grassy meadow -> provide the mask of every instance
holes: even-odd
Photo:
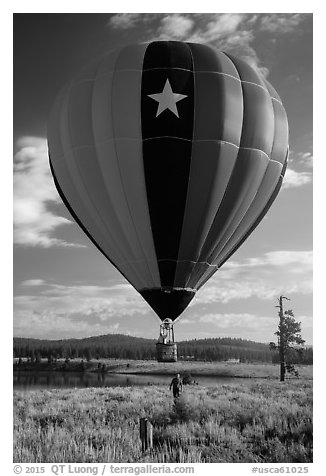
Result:
[[[195,385],[185,386],[183,394],[175,403],[168,389],[162,386],[97,388],[18,391],[14,391],[14,462],[32,463],[105,462],[186,462],[191,463],[234,462],[312,462],[312,380],[292,379],[283,383],[266,379],[256,382],[227,384],[205,387]],[[139,436],[139,420],[142,416],[149,418],[153,425],[153,449],[142,454]]]

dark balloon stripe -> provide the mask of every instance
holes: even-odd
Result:
[[[175,41],[157,41],[149,44],[146,50],[143,65],[143,71],[159,68],[180,68],[192,71],[193,69],[193,63],[190,50],[187,44]]]
[[[154,243],[157,256],[162,287],[173,287],[174,283],[185,207],[188,187],[191,158],[193,130],[194,104],[194,85],[191,50],[186,44],[175,42],[156,42],[148,46],[144,59],[141,93],[141,113],[143,144],[143,157],[146,188]],[[181,94],[187,96],[175,103],[177,114],[167,107],[158,114],[159,102],[148,96],[162,93],[168,79],[173,94]],[[186,71],[177,68],[185,68],[191,71]]]
[[[189,171],[190,169],[191,143],[180,139],[164,138],[143,141],[143,155],[145,179],[151,224],[157,258],[159,262],[159,266],[162,286],[173,286],[176,262],[163,263],[159,260],[177,260],[187,192]]]

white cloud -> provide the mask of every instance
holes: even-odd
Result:
[[[230,324],[236,323],[238,326],[242,320],[246,322],[254,320],[258,321],[257,320],[257,316],[251,314],[245,313],[229,313],[221,314],[209,313],[211,314],[206,314],[199,316],[199,322],[213,324],[218,325],[221,327],[230,327]]]
[[[297,266],[304,272],[306,271],[307,267],[311,269],[312,267],[312,263],[313,255],[312,251],[274,251],[265,253],[261,258],[251,258],[247,260],[244,264],[241,264],[242,267],[263,266],[280,266],[282,267],[291,265],[293,267]]]
[[[45,337],[50,335],[59,337],[76,336],[89,336],[97,334],[112,332],[115,326],[120,329],[123,320],[150,313],[150,308],[130,284],[121,284],[113,286],[78,285],[67,286],[59,284],[49,284],[41,280],[28,280],[20,283],[31,288],[43,284],[42,290],[32,294],[18,295],[14,297],[14,321],[15,335],[30,336],[33,328],[33,337],[37,335]]]
[[[225,13],[221,14],[207,14],[204,18],[208,21],[201,27],[201,31],[205,36],[208,41],[212,41],[217,39],[228,35],[233,34],[240,30],[240,26],[244,21],[247,17],[247,14],[231,13]]]
[[[279,294],[278,287],[276,286],[271,286],[263,283],[258,280],[248,280],[249,281],[237,282],[228,282],[224,280],[222,284],[217,285],[212,282],[207,283],[196,295],[195,299],[190,303],[194,306],[197,305],[217,303],[216,302],[225,304],[233,300],[240,300],[258,297],[258,298],[270,300]]]
[[[263,31],[268,31],[274,33],[290,33],[296,30],[300,23],[303,21],[307,14],[293,13],[287,13],[283,14],[277,13],[272,13],[274,14],[263,15],[260,20],[260,29]]]
[[[17,311],[14,326],[14,332],[16,336],[25,337],[58,339],[69,338],[80,338],[99,335],[119,333],[121,324],[117,322],[110,324],[93,321],[73,320],[64,315],[50,311],[46,313],[40,313],[29,311]],[[120,332],[124,334],[125,332]]]
[[[199,314],[195,313],[186,319],[181,319],[178,323],[183,334],[193,338],[198,338],[221,337],[225,336],[253,340],[259,342],[267,342],[275,340],[275,333],[278,321],[277,311],[274,314],[271,307],[271,315],[264,315],[249,313],[216,313],[212,312]],[[312,343],[312,317],[303,315],[295,316],[296,321],[301,322],[302,335],[308,342]],[[196,332],[192,332],[192,328],[196,328]]]
[[[108,26],[110,26],[114,28],[115,29],[121,29],[123,30],[131,28],[137,24],[143,18],[143,14],[137,13],[120,13],[112,16],[108,22]]]
[[[307,167],[312,168],[313,166],[313,157],[312,153],[308,152],[304,153],[303,153],[301,157],[301,163],[305,165]]]
[[[226,304],[234,300],[240,300],[254,298],[265,300],[273,300],[279,295],[284,293],[291,294],[312,294],[312,282],[307,280],[301,280],[298,282],[292,278],[289,283],[282,277],[276,282],[277,276],[274,275],[274,280],[270,277],[263,280],[257,277],[239,282],[229,282],[223,279],[220,283],[209,282],[197,293],[195,298],[189,306],[193,306],[205,304],[220,303]]]
[[[47,147],[46,139],[34,137],[23,137],[16,143],[17,151],[14,157],[14,243],[19,245],[48,247],[55,246],[78,246],[53,237],[52,233],[60,226],[71,223],[71,221],[63,217],[55,215],[48,207],[49,204],[62,203],[54,185],[49,167]]]
[[[304,166],[305,167],[310,169],[313,168],[313,156],[311,152],[304,152],[302,153],[298,153],[297,155],[299,163],[299,164]]]
[[[261,300],[271,300],[282,293],[295,294],[312,294],[312,251],[273,251],[265,254],[258,258],[251,258],[240,262],[232,261],[227,263],[207,282],[203,288],[199,290],[190,306],[194,306],[206,304],[221,303],[225,304],[233,300],[239,300],[253,298],[257,298]]]
[[[30,279],[21,283],[24,287],[24,294],[14,297],[15,335],[30,336],[31,329],[41,337],[57,336],[59,338],[70,336],[87,336],[110,332],[115,324],[119,324],[119,332],[150,333],[156,331],[154,313],[133,287],[123,283],[111,286],[50,284],[41,279]],[[291,297],[295,295],[310,295],[312,291],[312,251],[291,251],[281,250],[267,253],[258,258],[247,259],[240,262],[232,261],[228,263],[207,282],[190,304],[185,317],[181,316],[177,322],[190,325],[196,321],[202,324],[214,323],[221,314],[213,312],[213,304],[226,305],[232,301],[232,309],[239,309],[239,302],[253,298],[263,301],[272,301],[282,293]],[[223,323],[238,322],[237,332],[241,335],[240,327],[242,320],[250,321],[251,317],[248,313],[238,313],[230,311],[224,315]],[[153,323],[147,327],[146,319]],[[233,328],[230,323],[230,336]],[[225,329],[221,324],[220,329]]]
[[[41,279],[29,279],[31,280],[26,280],[21,283],[21,285],[26,286],[40,286],[46,283]]]
[[[257,31],[268,31],[279,35],[293,32],[306,17],[306,14],[259,14],[237,13],[194,13],[147,14],[124,13],[113,15],[107,25],[117,29],[126,29],[141,26],[143,37],[149,41],[161,39],[171,39],[211,44],[217,48],[240,57],[248,62],[265,76],[269,75],[268,70],[261,62],[253,46]]]
[[[313,154],[310,152],[296,152],[292,150],[290,150],[289,155],[289,164],[294,167],[298,165],[302,166],[309,169],[313,168]]]
[[[282,189],[285,189],[299,187],[305,185],[306,185],[312,182],[312,173],[303,171],[304,172],[299,172],[289,167],[286,170],[283,183]]]
[[[218,313],[210,312],[212,313],[194,314],[184,322],[183,318],[180,322],[180,325],[184,324],[184,325],[189,326],[190,324],[195,325],[201,324],[214,326],[214,335],[216,335],[216,331],[221,335],[226,335],[233,336],[235,332],[240,337],[252,339],[253,331],[263,330],[266,331],[266,328],[270,329],[272,333],[275,326],[276,318],[275,316],[264,316],[248,313]],[[239,329],[243,332],[239,334]],[[202,330],[206,327],[201,326]]]
[[[174,13],[172,14],[119,14],[112,16],[108,24],[114,28],[126,29],[141,26],[143,33],[143,37],[149,41],[166,39],[175,40],[179,40],[202,43],[208,43],[223,51],[233,54],[242,58],[248,62],[266,76],[268,73],[268,69],[262,65],[255,51],[252,46],[255,37],[253,28],[256,26],[258,15],[253,15],[241,13],[212,13],[182,14]],[[155,29],[155,21],[157,25]]]
[[[148,310],[147,306],[143,300],[130,284],[126,284],[107,287],[103,286],[85,285],[67,286],[56,284],[51,284],[41,293],[47,303],[59,303],[59,308],[64,309],[67,314],[76,312],[88,316],[95,314],[100,318],[105,320],[118,315],[120,316],[133,315],[137,313],[144,313]]]
[[[259,342],[269,342],[275,340],[275,333],[278,322],[277,312],[273,306],[269,308],[270,314],[264,314],[236,312],[232,312],[220,313],[222,312],[193,313],[185,319],[183,318],[177,322],[183,335],[189,338],[198,338],[221,337],[225,336],[253,340]],[[302,336],[308,343],[312,344],[312,334],[313,318],[309,315],[302,315],[298,314],[294,311],[296,321],[301,323]]]
[[[171,38],[180,39],[188,35],[194,25],[194,21],[189,17],[183,15],[177,14],[166,15],[161,21],[161,24],[159,29],[159,33],[162,38],[166,37]]]

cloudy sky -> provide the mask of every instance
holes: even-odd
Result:
[[[266,217],[247,241],[198,293],[188,308],[177,321],[175,329],[178,340],[185,339],[226,336],[239,337],[265,342],[272,340],[277,322],[276,298],[282,293],[292,299],[289,305],[302,325],[303,339],[312,344],[312,19],[312,14],[239,14],[235,13],[211,14],[15,14],[14,25],[14,336],[52,338],[80,337],[110,333],[120,333],[153,338],[157,336],[159,320],[148,305],[89,241],[73,220],[61,202],[51,178],[47,157],[46,124],[51,105],[59,89],[96,55],[131,43],[160,39],[174,39],[206,43],[246,59],[266,76],[280,94],[288,114],[290,129],[290,158],[283,188]]]

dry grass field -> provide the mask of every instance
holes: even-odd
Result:
[[[14,396],[14,461],[27,463],[38,462],[195,462],[203,463],[218,462],[312,462],[312,381],[299,378],[280,383],[275,380],[262,379],[258,382],[239,383],[218,385],[214,387],[186,386],[180,399],[175,402],[166,387],[157,386],[143,387],[125,387],[47,390],[15,391]],[[153,425],[153,449],[142,454],[139,436],[139,420],[142,416],[149,418]]]

